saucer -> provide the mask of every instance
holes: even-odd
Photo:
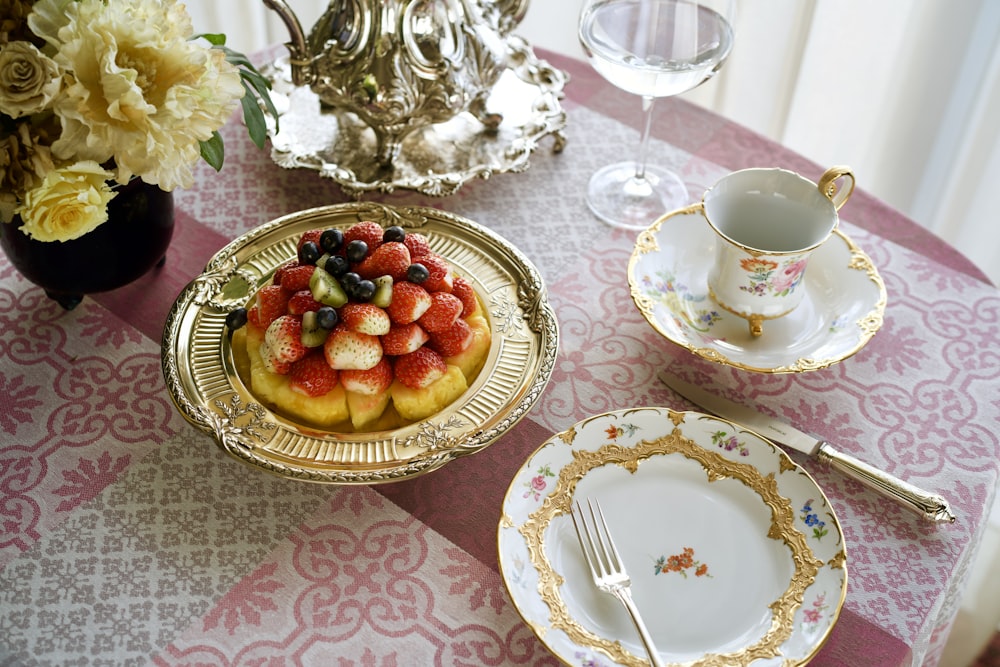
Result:
[[[742,665],[748,667],[789,667],[807,664],[822,647],[837,622],[846,595],[848,574],[844,536],[834,510],[811,476],[771,442],[732,423],[701,413],[646,406],[593,416],[546,440],[514,475],[504,500],[497,534],[500,571],[515,608],[547,648],[567,665],[649,665],[642,645],[624,610],[611,595],[598,591],[590,575],[569,515],[574,502],[598,499],[632,583],[632,593],[664,663],[672,665]]]
[[[666,339],[708,360],[755,372],[774,373],[795,373],[825,368],[859,352],[882,326],[887,299],[885,285],[870,258],[839,228],[813,253],[805,277],[806,293],[801,304],[789,314],[766,322],[763,336],[751,337],[746,319],[724,310],[708,295],[707,276],[717,238],[704,217],[701,203],[665,214],[639,235],[628,265],[628,278],[632,299],[649,324]]]

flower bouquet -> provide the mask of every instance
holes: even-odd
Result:
[[[86,235],[108,220],[108,205],[116,196],[118,186],[137,178],[164,191],[192,185],[194,164],[202,158],[218,170],[224,161],[220,129],[241,101],[245,123],[254,142],[261,148],[267,135],[262,105],[277,119],[268,94],[269,82],[257,72],[246,57],[226,48],[223,35],[195,35],[185,6],[173,0],[0,0],[0,222],[19,225],[25,235],[42,242],[66,242]]]

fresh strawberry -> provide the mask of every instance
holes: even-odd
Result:
[[[388,358],[383,356],[375,366],[366,370],[345,370],[340,372],[340,380],[346,390],[371,396],[383,393],[388,389],[393,380],[393,370]]]
[[[268,327],[265,333],[264,341],[278,361],[289,362],[294,362],[305,356],[308,350],[301,342],[301,319],[290,315],[283,315],[274,320]]]
[[[444,376],[447,371],[447,365],[441,356],[436,352],[428,347],[424,346],[408,354],[396,358],[394,369],[396,379],[404,385],[413,389],[422,389]]]
[[[285,361],[278,359],[274,352],[266,342],[261,342],[259,349],[259,354],[262,360],[263,365],[269,372],[281,375],[287,375],[290,370],[290,362]]]
[[[362,278],[373,279],[385,275],[391,275],[395,282],[405,280],[408,267],[411,263],[410,252],[403,243],[395,242],[386,242],[378,246],[374,251],[370,251],[368,256],[356,267],[356,271]]]
[[[451,267],[448,262],[438,255],[432,253],[420,258],[420,262],[428,270],[429,276],[421,285],[430,292],[443,292],[450,293],[453,288],[453,277],[451,273]]]
[[[425,313],[418,318],[418,322],[424,330],[431,334],[449,329],[459,317],[463,309],[462,301],[454,295],[444,292],[435,292],[430,295],[432,303]]]
[[[260,311],[256,303],[248,309],[247,315],[248,323],[254,327],[263,330],[267,328],[260,323]]]
[[[311,311],[317,311],[325,305],[315,300],[311,291],[308,286],[296,292],[290,297],[287,308],[287,312],[292,315],[301,315],[306,312]]]
[[[291,390],[304,394],[311,397],[316,397],[324,395],[333,389],[338,384],[338,372],[329,366],[322,352],[315,352],[308,355],[290,365],[289,376],[289,386]]]
[[[383,356],[381,344],[377,336],[352,331],[343,325],[339,325],[331,331],[324,344],[324,351],[327,362],[333,368],[339,370],[366,370],[375,366]]]
[[[320,239],[323,229],[313,229],[303,233],[298,242],[297,247],[299,251],[306,242],[314,242],[318,247],[320,244]]]
[[[370,253],[381,245],[384,231],[378,223],[371,221],[363,221],[353,225],[344,232],[343,247],[346,248],[349,243],[354,240],[361,240],[365,242]]]
[[[461,317],[466,318],[478,309],[478,301],[473,287],[466,279],[460,276],[454,276],[451,294],[458,297],[462,301],[463,307]]]
[[[370,303],[348,303],[339,310],[340,322],[347,328],[356,332],[377,336],[390,332],[391,322],[389,316],[384,310]]]
[[[315,265],[300,265],[296,265],[285,268],[281,271],[280,276],[276,273],[276,282],[290,292],[296,292],[304,289],[308,289],[310,279],[315,268]]]
[[[274,272],[272,282],[276,285],[281,285],[281,279],[285,271],[289,270],[291,268],[299,266],[299,263],[297,259],[293,259],[286,262],[279,266]]]
[[[467,349],[473,340],[473,333],[467,322],[462,319],[457,319],[449,329],[430,334],[429,346],[444,357],[448,357],[456,355]]]
[[[384,354],[396,356],[407,354],[418,349],[431,338],[416,322],[405,324],[393,325],[388,333],[381,336],[381,342]]]
[[[257,319],[261,327],[265,329],[277,318],[286,314],[288,302],[291,294],[279,285],[270,284],[262,287],[258,292],[256,304],[258,311]]]
[[[430,247],[427,237],[420,233],[408,232],[405,237],[403,242],[409,250],[413,262],[414,261],[431,253]]]
[[[423,315],[430,307],[432,303],[431,297],[423,287],[407,281],[393,283],[392,300],[386,309],[393,324],[407,324],[415,321]]]

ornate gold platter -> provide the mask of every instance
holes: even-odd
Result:
[[[707,276],[718,238],[708,225],[700,203],[665,214],[639,235],[627,268],[630,291],[634,303],[649,325],[666,339],[704,359],[750,371],[766,373],[798,373],[826,368],[859,352],[882,326],[887,300],[886,287],[872,260],[839,228],[813,254],[804,279],[806,293],[801,304],[788,315],[768,321],[765,334],[757,338],[750,335],[745,320],[717,305],[708,292]]]
[[[179,294],[167,318],[162,341],[162,370],[174,403],[188,421],[213,436],[219,446],[234,457],[268,472],[295,479],[336,484],[361,484],[390,482],[429,472],[458,457],[478,452],[491,444],[532,409],[550,377],[557,353],[558,329],[540,274],[518,249],[498,235],[473,221],[431,208],[391,206],[373,203],[349,203],[301,211],[273,220],[234,240],[213,256],[202,273]],[[492,342],[483,370],[460,398],[436,415],[394,430],[371,433],[340,433],[315,429],[281,416],[257,401],[237,371],[237,361],[223,321],[230,310],[247,304],[259,287],[268,282],[279,265],[296,256],[296,243],[303,232],[314,228],[346,227],[365,219],[424,233],[432,248],[472,283],[489,319]]]
[[[665,664],[688,667],[792,667],[807,664],[825,642],[839,616],[848,587],[844,537],[832,507],[812,478],[773,443],[732,423],[704,414],[651,407],[605,413],[582,421],[545,441],[516,473],[507,491],[498,530],[500,571],[516,608],[541,641],[567,665],[649,665],[643,646],[625,611],[611,595],[597,591],[581,551],[570,515],[572,503],[598,498],[631,579],[633,595]]]

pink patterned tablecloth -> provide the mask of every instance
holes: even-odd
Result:
[[[691,409],[655,379],[663,366],[826,436],[854,455],[948,498],[959,517],[955,524],[933,526],[821,465],[797,456],[832,500],[847,540],[849,588],[843,611],[829,640],[811,664],[825,667],[937,664],[992,502],[1000,465],[1000,293],[963,257],[905,217],[861,191],[842,211],[845,231],[872,257],[887,285],[889,300],[883,328],[859,354],[825,370],[795,375],[758,375],[698,359],[658,337],[630,302],[625,270],[635,236],[600,225],[589,213],[581,196],[590,173],[635,144],[638,103],[609,89],[584,64],[547,53],[543,56],[572,75],[566,96],[568,145],[561,155],[540,146],[528,171],[469,183],[446,200],[401,193],[382,200],[440,207],[482,223],[514,242],[542,272],[560,323],[560,352],[550,384],[531,414],[491,447],[428,475],[388,485],[355,488],[311,485],[270,476],[228,458],[205,434],[188,425],[171,405],[160,371],[160,336],[167,311],[180,290],[228,240],[281,214],[346,200],[336,185],[311,171],[284,171],[251,146],[236,122],[224,129],[228,162],[220,176],[203,168],[197,188],[176,194],[177,231],[165,267],[116,292],[95,296],[66,313],[0,258],[0,665],[558,665],[519,618],[497,573],[496,534],[502,498],[517,468],[544,439],[589,415],[642,404]],[[783,166],[815,178],[823,169],[736,125],[678,100],[661,104],[655,126],[654,158],[684,173],[695,194],[729,170],[750,166]]]

